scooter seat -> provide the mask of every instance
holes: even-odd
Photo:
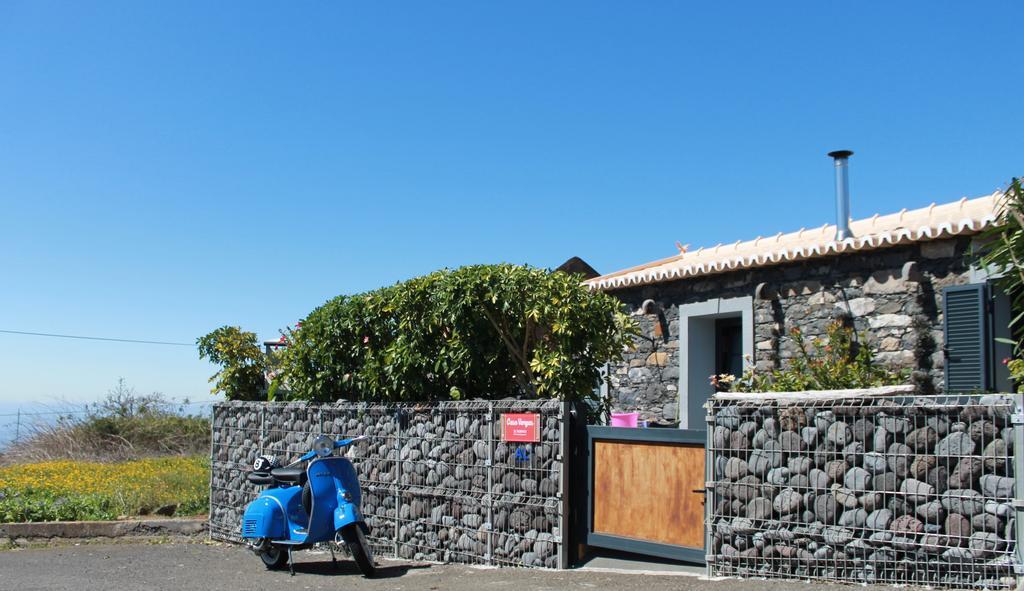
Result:
[[[293,468],[276,468],[271,470],[271,474],[275,480],[280,482],[303,483],[307,478],[305,469],[301,467],[297,467]]]
[[[268,473],[264,472],[251,472],[247,474],[247,480],[253,484],[262,485],[272,484],[274,480],[272,476]]]

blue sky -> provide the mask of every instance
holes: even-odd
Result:
[[[362,291],[447,266],[506,261],[552,267],[577,254],[604,273],[673,254],[675,241],[704,246],[817,225],[833,220],[830,149],[850,148],[853,217],[988,193],[1024,172],[1024,115],[1014,86],[1024,72],[1019,42],[1020,3],[755,3],[603,2],[125,3],[0,1],[0,329],[190,342],[221,324],[237,324],[269,337],[333,295]],[[189,348],[72,341],[0,334],[1,403],[97,399],[122,376],[139,390],[203,399],[212,369]]]

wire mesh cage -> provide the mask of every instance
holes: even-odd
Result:
[[[210,531],[214,539],[241,542],[239,526],[243,509],[260,491],[244,479],[257,455],[268,453],[284,460],[305,453],[320,432],[339,437],[366,436],[345,451],[357,470],[363,492],[362,510],[371,532],[368,538],[376,555],[444,562],[551,567],[561,566],[565,534],[562,486],[565,449],[564,405],[557,401],[468,401],[402,405],[270,403],[232,402],[215,407],[213,426]],[[500,418],[503,413],[538,413],[539,442],[514,443],[501,440]]]
[[[711,575],[793,578],[822,581],[927,585],[945,587],[1003,588],[1015,584],[1017,526],[1015,497],[1020,471],[1013,453],[1021,438],[1017,400],[1011,395],[805,397],[801,399],[772,399],[769,394],[741,399],[717,397],[709,403],[708,455],[710,476],[707,506],[708,568]]]

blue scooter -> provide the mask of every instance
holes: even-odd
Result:
[[[317,543],[332,541],[346,544],[363,576],[370,577],[375,573],[373,557],[365,536],[369,531],[360,511],[361,493],[357,474],[351,463],[344,457],[334,456],[334,450],[347,446],[364,437],[336,441],[324,434],[315,439],[312,450],[287,466],[278,467],[275,459],[268,456],[258,458],[247,478],[253,484],[270,485],[245,510],[242,525],[242,537],[250,541],[249,546],[262,560],[268,569],[281,569],[287,564],[294,576],[293,550],[306,549]],[[308,462],[304,469],[297,464]],[[331,547],[332,560],[337,564]]]

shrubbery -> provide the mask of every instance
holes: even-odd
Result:
[[[279,397],[319,401],[340,399],[388,401],[518,397],[554,397],[580,399],[589,397],[598,384],[600,364],[620,358],[625,347],[631,346],[636,327],[615,298],[582,285],[578,276],[515,265],[480,265],[440,271],[360,295],[337,297],[311,312],[299,325],[283,334],[288,347],[281,355],[279,377],[269,389]],[[248,353],[218,360],[224,368],[217,376],[234,375],[240,368],[273,365],[270,360],[254,361]],[[207,352],[225,350],[218,342],[227,335],[250,334],[222,328],[199,340]],[[221,385],[224,379],[218,379],[218,389],[230,398],[255,397],[255,384],[245,393]]]
[[[730,375],[712,376],[712,383],[719,388],[737,392],[786,392],[862,388],[904,384],[907,377],[903,372],[891,370],[875,363],[873,353],[870,348],[860,343],[855,332],[838,321],[829,325],[825,339],[812,339],[809,344],[800,330],[795,328],[789,333],[797,348],[797,355],[790,360],[787,366],[765,372],[758,372],[751,367],[740,378]]]
[[[54,422],[39,423],[30,427],[28,436],[12,444],[3,451],[2,463],[34,462],[58,459],[116,461],[163,455],[191,455],[208,453],[210,442],[210,420],[206,417],[186,414],[184,405],[174,404],[158,393],[140,395],[121,380],[102,402],[89,406],[84,414],[68,414],[60,417]]]

